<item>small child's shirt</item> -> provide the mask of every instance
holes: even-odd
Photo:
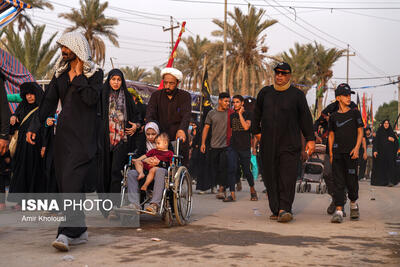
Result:
[[[357,142],[358,128],[363,127],[364,125],[361,116],[360,112],[356,109],[351,109],[344,113],[335,112],[330,115],[329,122],[329,131],[333,131],[335,136],[334,140],[333,149],[333,153],[337,154],[342,153],[350,153],[353,149]]]
[[[152,157],[154,156],[161,161],[167,162],[170,163],[174,154],[171,150],[163,151],[156,149],[152,149],[146,153],[147,158],[148,157]],[[152,168],[148,165],[149,164],[144,163],[144,169],[148,170]]]

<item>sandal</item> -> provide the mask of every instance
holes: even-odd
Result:
[[[249,200],[254,201],[258,201],[258,197],[256,192],[252,193],[251,194],[251,199]]]
[[[147,211],[153,215],[155,215],[158,211],[158,205],[155,203],[151,203],[146,207],[146,211]]]
[[[230,195],[224,199],[223,198],[223,202],[235,202],[236,200],[231,196],[233,195]]]

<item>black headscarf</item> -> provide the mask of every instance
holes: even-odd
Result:
[[[122,89],[125,90],[127,90],[126,82],[122,71],[119,69],[112,69],[108,74],[108,75],[107,79],[104,85],[108,88],[109,92],[111,91],[112,93],[113,91],[117,92]],[[120,76],[122,81],[121,87],[117,90],[113,90],[110,85],[110,81],[113,76]]]
[[[32,110],[36,107],[38,107],[41,102],[44,93],[41,87],[35,82],[24,82],[20,87],[20,96],[22,99],[22,101],[18,106],[14,114],[16,116],[17,116],[19,121],[21,122],[26,115]],[[27,100],[26,99],[26,95],[29,94],[34,94],[35,96],[35,101],[33,104],[29,104]]]
[[[379,128],[378,129],[377,134],[378,132],[382,132],[386,133],[387,136],[392,136],[392,133],[394,136],[394,132],[390,122],[388,119],[386,119],[382,121]],[[389,127],[386,129],[385,130],[384,123],[387,122],[389,123]]]

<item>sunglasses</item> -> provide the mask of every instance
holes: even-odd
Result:
[[[279,74],[283,75],[287,75],[291,73],[290,72],[286,72],[277,70],[275,71],[275,75],[279,75]]]

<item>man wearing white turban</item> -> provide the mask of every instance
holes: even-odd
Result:
[[[58,116],[57,127],[57,133],[55,137],[54,156],[55,171],[58,186],[60,193],[75,193],[74,196],[79,195],[78,200],[84,200],[85,192],[94,191],[96,184],[96,175],[94,171],[96,167],[95,155],[97,151],[96,136],[96,114],[103,77],[103,71],[92,62],[90,47],[86,39],[81,33],[71,32],[63,35],[57,42],[61,49],[62,55],[57,61],[55,74],[51,81],[38,111],[38,115],[31,125],[27,137],[28,143],[35,144],[36,135],[47,118],[55,113],[59,102],[62,109]],[[62,222],[58,229],[57,239],[51,244],[57,249],[63,251],[69,251],[69,245],[81,244],[87,242],[88,234],[83,211],[76,211],[66,210],[66,222]]]
[[[161,73],[164,88],[155,92],[152,94],[147,108],[146,117],[146,121],[150,121],[153,120],[159,123],[161,132],[165,132],[169,135],[170,139],[175,139],[179,138],[183,141],[182,154],[184,158],[182,163],[187,166],[188,158],[189,145],[186,141],[188,134],[188,129],[191,118],[191,97],[189,93],[183,90],[177,88],[182,79],[182,72],[174,68],[164,68]]]

